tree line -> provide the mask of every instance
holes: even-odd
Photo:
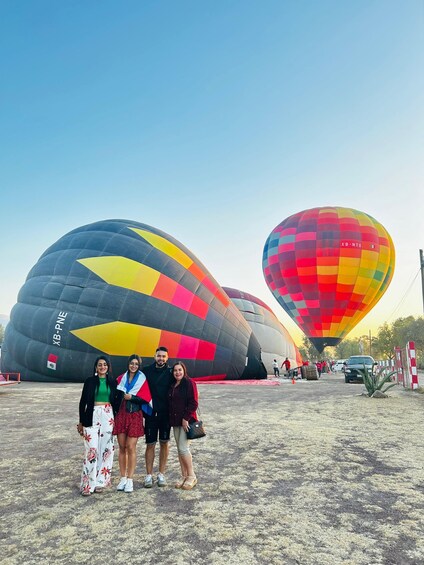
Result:
[[[369,335],[365,335],[355,338],[350,339],[346,338],[336,347],[327,347],[323,353],[319,353],[307,337],[303,337],[302,344],[299,348],[301,354],[304,359],[315,360],[324,359],[346,359],[352,355],[370,355],[377,360],[390,360],[394,359],[394,351],[395,347],[399,347],[404,348],[409,341],[414,341],[415,343],[417,358],[417,364],[420,369],[424,369],[424,317],[417,317],[409,316],[405,318],[399,318],[391,324],[386,322],[378,328],[377,335],[373,336]]]

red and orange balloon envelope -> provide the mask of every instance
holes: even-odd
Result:
[[[319,207],[297,213],[284,220],[270,234],[265,245],[263,255],[263,270],[266,281],[275,298],[320,352],[327,346],[337,345],[373,307],[380,299],[389,286],[394,272],[395,258],[394,246],[391,237],[383,226],[369,215],[353,209],[340,207]]]

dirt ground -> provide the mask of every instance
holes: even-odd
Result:
[[[164,565],[245,565],[268,564],[335,565],[424,564],[424,441],[424,395],[392,388],[389,399],[370,399],[359,396],[363,385],[346,385],[341,377],[329,376],[315,382],[289,382],[276,386],[199,385],[201,411],[209,435],[191,444],[199,483],[193,491],[180,491],[171,486],[179,475],[175,445],[171,449],[168,474],[169,488],[142,489],[144,442],[140,442],[135,489],[132,495],[115,491],[118,478],[117,457],[114,466],[113,489],[84,499],[78,490],[84,445],[76,431],[80,385],[28,383],[3,388],[0,392],[1,454],[0,541],[0,560],[3,565],[58,564],[107,564],[132,563]]]

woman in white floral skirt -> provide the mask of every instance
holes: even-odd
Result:
[[[79,405],[79,422],[77,426],[78,432],[84,439],[85,454],[81,479],[80,491],[83,496],[88,496],[95,492],[99,493],[106,487],[110,486],[114,452],[113,437],[112,433],[114,424],[113,404],[116,392],[116,383],[112,376],[110,360],[106,356],[101,356],[96,359],[94,366],[93,376],[87,378],[84,384]]]

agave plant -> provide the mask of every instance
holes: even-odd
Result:
[[[376,370],[373,368],[371,372],[368,371],[364,364],[364,369],[359,370],[363,377],[363,382],[367,390],[368,396],[372,396],[374,392],[378,390],[384,393],[391,388],[397,384],[392,381],[391,377],[396,374],[396,371],[390,371],[385,367],[381,367]],[[387,383],[387,385],[383,390],[383,388]]]

